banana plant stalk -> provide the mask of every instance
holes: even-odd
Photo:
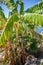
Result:
[[[15,65],[14,56],[12,49],[11,43],[11,39],[9,38],[7,42],[8,50],[8,56],[9,60],[8,61],[8,65]]]

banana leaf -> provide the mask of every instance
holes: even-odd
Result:
[[[6,23],[6,25],[0,37],[0,45],[1,45],[5,44],[6,40],[12,35],[12,31],[14,22],[18,20],[18,16],[16,15],[12,15],[8,20]]]

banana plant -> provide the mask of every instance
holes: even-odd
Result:
[[[13,31],[13,24],[14,24],[14,28],[16,29],[16,38],[18,40],[18,28],[20,28],[18,27],[18,23],[17,23],[19,21],[20,18],[19,18],[20,16],[18,16],[18,14],[13,14],[11,17],[9,17],[9,19],[7,21],[4,29],[4,28],[2,33],[0,37],[0,46],[2,46],[4,45],[7,44],[8,47],[8,55],[11,62],[12,59],[11,58],[12,58],[12,47],[11,47],[11,44],[10,44],[11,42],[10,41],[12,40],[10,38],[12,34]],[[42,24],[43,22],[42,23],[41,22],[39,23],[39,18],[38,18],[38,21],[37,22],[34,21],[36,20],[36,16],[33,17],[33,15],[31,16],[31,15],[24,16],[24,20],[27,22],[26,24],[29,24],[30,21],[32,23],[36,25],[41,25],[42,26],[43,24]],[[13,7],[16,5],[14,4],[13,0],[11,1],[11,0],[7,0],[8,1],[4,0],[4,1],[6,1],[6,3],[4,2],[5,4],[7,3],[8,7],[10,7],[10,5]],[[18,4],[19,3],[20,5],[23,5],[23,3],[21,4],[21,2],[20,2],[21,0],[20,1],[18,0],[18,2],[16,2]],[[20,13],[23,13],[22,11],[23,9],[22,8],[23,6],[21,6],[21,10]],[[23,27],[24,33],[25,33],[26,30],[25,27]],[[13,9],[13,11],[17,10],[17,8],[16,9]],[[13,64],[11,63],[11,65],[14,65],[14,63]],[[10,2],[10,4],[8,2]],[[37,17],[39,17],[38,15]],[[8,40],[8,42],[6,42]],[[10,65],[9,63],[8,65]],[[40,17],[43,18],[43,17]],[[33,33],[33,31],[32,32]],[[26,35],[24,34],[24,35]],[[3,0],[2,0],[3,1]],[[18,6],[18,5],[17,5]],[[13,12],[12,12],[13,13]],[[28,17],[29,17],[29,18]],[[27,21],[26,20],[27,20]],[[16,23],[15,22],[16,22]],[[15,24],[14,23],[15,23]],[[41,24],[40,23],[41,23]],[[24,25],[25,26],[25,25]],[[17,26],[17,27],[16,26]],[[24,30],[25,29],[25,30]],[[10,51],[11,50],[11,51]]]
[[[12,50],[11,49],[12,47],[11,47],[11,44],[10,44],[11,42],[10,42],[11,40],[10,38],[12,34],[12,31],[13,31],[13,23],[15,28],[16,28],[16,32],[17,32],[16,34],[17,34],[17,36],[18,36],[18,29],[17,28],[20,28],[18,27],[18,23],[15,23],[15,21],[19,21],[19,17],[18,17],[18,14],[13,14],[8,20],[6,23],[5,27],[0,37],[0,47],[1,45],[3,46],[4,44],[7,44],[8,47],[8,51],[9,52],[8,55],[10,60],[9,61],[10,62],[12,59],[11,59],[11,56],[12,58],[14,57],[12,57]],[[14,63],[13,64],[11,63],[11,65],[14,65]],[[27,20],[27,18],[26,19],[24,18],[25,20]],[[29,22],[27,22],[29,24]],[[8,40],[8,42],[6,42]],[[8,65],[10,65],[9,63]],[[18,39],[18,37],[17,38]],[[34,22],[33,22],[34,23]],[[15,23],[15,24],[14,23]],[[5,42],[6,42],[6,43]],[[11,51],[10,50],[11,50]]]

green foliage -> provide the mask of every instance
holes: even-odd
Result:
[[[33,51],[37,51],[38,47],[37,46],[38,42],[33,36],[31,39],[30,49],[33,53]]]
[[[20,6],[20,14],[24,14],[24,3],[22,2]]]
[[[43,16],[40,14],[31,13],[26,15],[25,14],[24,18],[27,22],[27,23],[31,22],[30,23],[35,25],[38,26],[43,26]]]
[[[1,20],[0,23],[1,26],[3,24]]]
[[[1,35],[0,40],[0,45],[3,45],[7,39],[11,36],[12,32],[13,25],[14,21],[17,21],[18,20],[18,16],[16,15],[12,15],[6,23],[6,25]]]
[[[20,6],[20,14],[23,14],[24,12],[24,2],[23,4],[22,0],[17,0],[15,4],[14,0],[0,0],[0,2],[4,3],[6,6],[7,4],[7,6],[10,11],[9,15],[11,15],[18,12],[17,7],[18,9],[18,3]]]
[[[30,8],[27,9],[26,12],[31,13],[41,13],[41,10],[43,10],[43,2],[41,0],[41,2],[35,5]],[[40,10],[40,12],[35,12],[39,10]]]
[[[5,19],[5,16],[1,7],[0,5],[0,18],[1,18]],[[0,20],[1,20],[2,19],[0,19]]]

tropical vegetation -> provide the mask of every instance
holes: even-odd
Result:
[[[0,61],[5,65],[25,65],[25,64],[27,57],[28,56],[38,52],[39,48],[39,45],[43,43],[43,35],[37,33],[36,28],[38,26],[39,26],[43,27],[43,15],[38,13],[37,14],[35,13],[31,13],[33,12],[26,14],[25,15],[24,6],[24,2],[23,4],[22,0],[17,0],[15,4],[14,0],[0,0],[0,2],[4,4],[8,7],[9,11],[9,15],[8,19],[6,18],[0,5],[0,31],[2,31],[2,33],[0,35],[0,50],[1,48],[0,53],[3,53]],[[17,8],[19,4],[20,6],[20,11],[18,12]]]

